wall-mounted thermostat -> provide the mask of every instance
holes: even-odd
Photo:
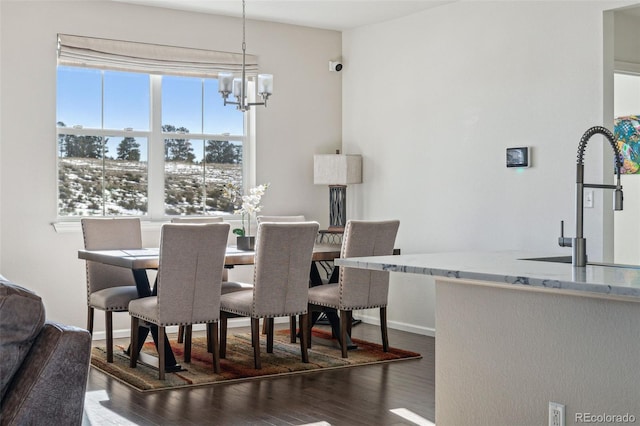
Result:
[[[506,167],[530,167],[530,156],[529,147],[518,147],[514,148],[506,148]]]

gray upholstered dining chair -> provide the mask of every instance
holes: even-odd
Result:
[[[218,329],[221,280],[230,225],[226,223],[214,224],[166,224],[162,226],[157,281],[157,295],[134,300],[129,303],[129,313],[131,317],[131,342],[138,342],[138,326],[140,320],[158,325],[159,379],[164,380],[165,372],[164,345],[165,327],[173,325],[213,324],[213,332],[211,336],[213,340],[213,360],[214,372],[218,373],[220,369],[218,353]],[[191,333],[185,333],[184,363],[189,363],[191,354]],[[137,345],[131,345],[130,367],[136,367],[139,349]]]
[[[221,296],[220,309],[220,358],[226,358],[227,317],[242,316],[251,318],[252,343],[254,350],[254,364],[256,369],[261,369],[259,319],[264,318],[267,325],[267,353],[273,353],[274,317],[299,315],[301,324],[301,353],[303,362],[308,362],[307,346],[308,328],[307,302],[308,298],[309,266],[312,259],[314,243],[320,225],[316,222],[280,223],[264,222],[258,225],[255,260],[253,289],[225,294]]]
[[[105,311],[105,322],[107,357],[107,362],[113,362],[113,335],[112,312],[126,312],[130,301],[139,297],[133,274],[129,269],[103,264],[86,260],[87,303],[88,307],[87,328],[92,335],[94,323],[94,310],[99,309]],[[85,250],[136,249],[142,248],[141,229],[140,220],[136,218],[81,218],[81,224],[83,233],[84,245]]]
[[[223,218],[220,216],[210,216],[208,217],[175,217],[171,219],[171,223],[196,224],[219,223],[223,222]],[[224,268],[222,274],[222,280],[221,293],[224,294],[230,292],[248,289],[252,287],[250,284],[242,283],[228,280],[228,272],[227,268]],[[178,329],[177,343],[183,343],[186,330],[184,326],[180,325]],[[208,335],[210,335],[210,330],[208,330]],[[209,351],[211,351],[211,347],[209,345]]]
[[[361,309],[380,308],[380,324],[382,337],[383,349],[386,353],[389,347],[388,340],[386,310],[388,299],[389,273],[384,271],[376,271],[361,269],[340,267],[338,283],[316,286],[309,289],[309,310],[325,307],[333,308],[340,311],[340,343],[345,342],[347,334],[351,334],[352,311]],[[395,220],[385,221],[361,221],[349,220],[346,225],[341,250],[341,257],[379,256],[392,254],[399,225],[399,221]],[[343,358],[347,358],[347,344],[341,344]]]
[[[258,224],[265,222],[274,222],[278,223],[285,222],[302,222],[306,221],[305,215],[260,215],[256,217],[256,219]],[[296,343],[296,332],[297,322],[295,316],[290,316],[290,339],[291,343]],[[266,332],[266,323],[263,324],[263,334],[267,333]]]

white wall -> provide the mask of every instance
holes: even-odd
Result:
[[[81,232],[56,233],[51,224],[56,219],[56,83],[56,33],[66,33],[226,51],[241,51],[242,28],[240,19],[183,12],[103,1],[91,2],[65,1],[4,1],[0,3],[1,66],[0,119],[0,233],[2,246],[0,273],[20,284],[35,291],[43,298],[49,319],[80,326],[86,325],[86,294],[84,264],[77,257],[77,250],[83,246]],[[259,56],[261,70],[275,75],[275,92],[268,108],[257,111],[257,183],[270,182],[271,186],[263,199],[265,214],[302,213],[326,226],[328,219],[327,188],[313,185],[312,160],[314,153],[330,153],[341,145],[341,82],[337,74],[328,72],[327,61],[341,55],[341,33],[265,22],[247,21],[247,51]],[[152,226],[143,232],[143,243],[148,246],[158,246],[158,228]],[[116,315],[115,329],[128,329],[128,314]],[[103,328],[101,314],[96,323],[97,331]]]
[[[634,75],[617,74],[615,79],[614,92],[614,117],[636,114],[640,114],[640,17],[620,12],[615,12],[615,51],[616,67],[618,71],[634,73]],[[621,179],[625,195],[625,203],[624,210],[615,213],[614,231],[615,235],[615,261],[619,263],[636,264],[640,263],[640,224],[637,219],[640,212],[640,175],[623,175]]]
[[[640,174],[631,174],[620,177],[624,189],[625,199],[624,211],[615,212],[615,263],[630,264],[640,264],[640,223],[638,219],[640,212]],[[634,75],[616,74],[615,78],[614,117],[640,114],[640,75]]]
[[[619,117],[633,115],[639,115],[640,107],[640,74],[615,74],[614,116]]]
[[[411,16],[343,33],[343,152],[363,155],[363,184],[349,186],[350,218],[399,218],[401,222],[397,244],[406,253],[471,250],[529,249],[550,254],[571,254],[570,249],[557,247],[561,219],[565,221],[566,236],[574,236],[575,163],[578,143],[586,128],[603,124],[604,111],[603,86],[603,11],[622,3],[598,1],[588,2],[460,2],[441,6]],[[393,325],[413,324],[429,330],[434,327],[433,282],[425,278],[408,281],[404,276],[393,276],[388,318]],[[603,257],[603,207],[585,210],[585,231],[590,259]],[[586,182],[602,182],[605,148],[595,137],[585,158]],[[532,146],[533,167],[521,171],[505,168],[505,147]],[[611,195],[596,191],[596,206],[609,202]]]
[[[625,13],[625,9],[615,12],[615,27],[614,32],[616,41],[615,50],[615,58],[617,61],[629,64],[635,64],[637,71],[640,71],[640,18],[637,14],[631,14]]]

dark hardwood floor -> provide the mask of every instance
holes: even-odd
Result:
[[[296,375],[290,377],[254,380],[241,383],[146,393],[138,392],[91,368],[87,389],[84,425],[130,424],[147,425],[302,425],[312,423],[339,425],[425,425],[435,421],[435,338],[389,329],[391,346],[422,353],[422,359]],[[380,343],[379,326],[360,324],[353,328],[352,336]],[[410,421],[390,411],[394,409],[406,409],[418,416],[416,421]]]

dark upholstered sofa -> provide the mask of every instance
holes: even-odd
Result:
[[[84,400],[91,350],[91,336],[86,330],[45,321],[45,309],[40,297],[28,290],[14,284],[0,276],[0,425],[78,425],[82,423]]]

